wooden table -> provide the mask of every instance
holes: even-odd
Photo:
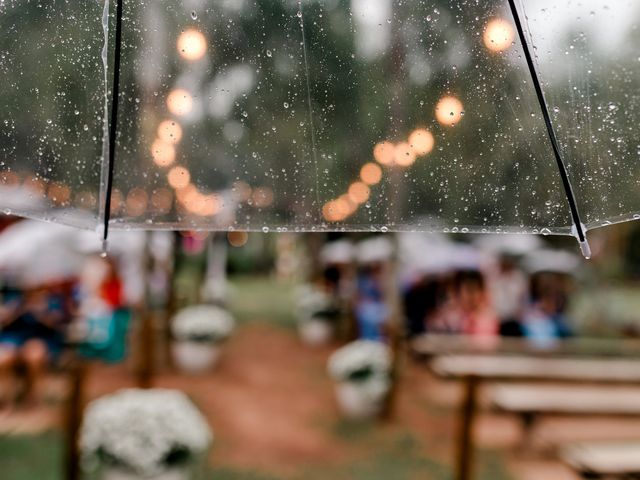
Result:
[[[477,390],[482,381],[518,382],[529,381],[623,384],[640,384],[640,360],[626,359],[609,359],[558,357],[543,357],[516,355],[446,355],[434,358],[428,366],[440,378],[465,380],[465,394],[460,413],[460,426],[457,453],[457,469],[456,480],[468,480],[472,478],[473,449],[472,434],[477,408]]]
[[[579,337],[560,340],[545,344],[537,344],[526,339],[513,337],[499,337],[487,339],[464,335],[424,334],[411,339],[410,348],[412,353],[421,358],[428,360],[438,356],[449,354],[483,354],[494,355],[503,354],[535,356],[601,357],[630,358],[640,358],[640,340],[634,339],[608,339]]]
[[[634,442],[599,442],[574,444],[566,447],[560,453],[561,459],[585,478],[640,478],[640,441]]]

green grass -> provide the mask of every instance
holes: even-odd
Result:
[[[55,433],[47,433],[36,436],[0,436],[0,477],[4,480],[61,480],[63,476],[63,440],[62,435]]]
[[[294,328],[296,323],[294,308],[293,297],[295,286],[292,284],[265,277],[234,277],[230,279],[233,290],[230,305],[230,309],[240,323],[259,322],[267,322],[271,324],[287,328]]]
[[[410,480],[420,478],[439,480],[446,480],[454,477],[450,466],[428,457],[422,445],[408,432],[398,434],[391,440],[366,450],[366,454],[357,460],[346,465],[312,465],[303,469],[299,474],[288,477],[292,480],[322,480],[331,478],[337,480]],[[53,432],[36,436],[0,436],[0,479],[5,480],[63,480],[62,467],[62,436]],[[203,478],[207,480],[279,480],[279,476],[271,474],[221,466],[209,469]],[[499,456],[492,452],[479,452],[480,464],[478,470],[478,480],[509,480]],[[342,425],[339,435],[366,441],[361,435],[365,430],[357,426],[355,435],[346,433],[347,425]]]

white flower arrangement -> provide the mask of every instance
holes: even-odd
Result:
[[[319,320],[331,321],[336,318],[339,312],[332,296],[317,287],[313,285],[304,285],[297,290],[296,295],[296,310],[299,321],[303,323],[314,319]]]
[[[175,390],[157,389],[145,390],[127,389],[98,399],[90,403],[86,410],[80,437],[80,447],[84,457],[89,463],[97,461],[99,465],[115,467],[135,473],[139,478],[150,477],[176,466],[186,465],[205,453],[214,439],[205,419],[184,393]]]
[[[333,379],[339,382],[350,382],[363,383],[372,379],[389,379],[392,361],[390,352],[388,347],[382,343],[368,340],[357,340],[342,347],[333,353],[329,359],[328,366],[329,373]]]
[[[177,313],[172,320],[171,327],[172,333],[175,339],[181,341],[193,341],[217,343],[221,342],[230,336],[234,328],[235,324],[233,317],[229,312],[219,307],[211,305],[197,305],[184,308]]]

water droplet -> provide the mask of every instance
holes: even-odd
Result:
[[[86,131],[88,131],[89,128],[87,124],[84,124],[83,126],[83,130]]]
[[[262,228],[262,232],[265,233],[269,233],[270,230],[269,227],[265,226]]]
[[[289,103],[285,102],[284,101],[284,105],[283,103],[285,109],[288,109],[289,107]]]
[[[271,50],[267,50],[266,53],[267,57],[271,58],[273,55],[273,54]]]
[[[550,229],[546,228],[544,228],[540,230],[540,233],[545,236],[547,236],[551,234],[551,233]]]
[[[196,11],[192,11],[191,13],[191,17],[193,20],[197,20],[198,16]]]

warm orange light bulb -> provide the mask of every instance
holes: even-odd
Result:
[[[207,41],[204,35],[196,29],[190,28],[181,33],[177,41],[177,49],[180,55],[186,60],[193,61],[201,59],[205,54],[207,50]]]
[[[376,161],[382,165],[389,166],[393,164],[394,160],[394,145],[390,142],[385,141],[377,144],[374,148],[373,154]]]
[[[372,163],[367,163],[361,168],[360,175],[361,180],[366,184],[371,186],[377,184],[381,181],[382,177],[382,170],[378,164]]]
[[[184,167],[180,166],[176,166],[171,169],[168,174],[167,177],[169,185],[175,189],[180,189],[186,187],[190,182],[190,172]]]
[[[172,145],[162,140],[156,139],[151,147],[151,153],[153,160],[157,165],[161,167],[165,167],[170,165],[174,163],[176,154],[175,149]]]
[[[410,135],[408,141],[413,151],[417,155],[421,156],[425,155],[429,153],[433,150],[435,144],[435,140],[433,134],[429,131],[425,129],[415,129]]]
[[[362,204],[366,202],[369,198],[370,194],[370,189],[365,183],[360,181],[356,181],[349,186],[348,193],[349,197],[352,202],[356,204]]]
[[[464,114],[464,108],[462,102],[454,96],[445,96],[438,101],[435,112],[437,121],[443,125],[450,126],[456,125],[462,118]]]
[[[157,134],[160,139],[165,142],[171,144],[175,144],[179,143],[182,138],[182,130],[181,126],[177,122],[170,120],[165,120],[160,123],[157,130]]]
[[[395,164],[402,167],[408,167],[414,164],[416,160],[416,154],[409,143],[405,142],[401,142],[396,145],[395,150],[395,157],[394,155]]]
[[[188,114],[192,111],[193,105],[193,97],[188,91],[179,88],[170,92],[167,98],[167,107],[170,112],[178,116],[183,116]]]
[[[501,18],[497,18],[490,21],[487,25],[483,36],[483,40],[486,47],[493,52],[501,52],[506,50],[511,47],[515,36],[514,28],[511,23]]]

